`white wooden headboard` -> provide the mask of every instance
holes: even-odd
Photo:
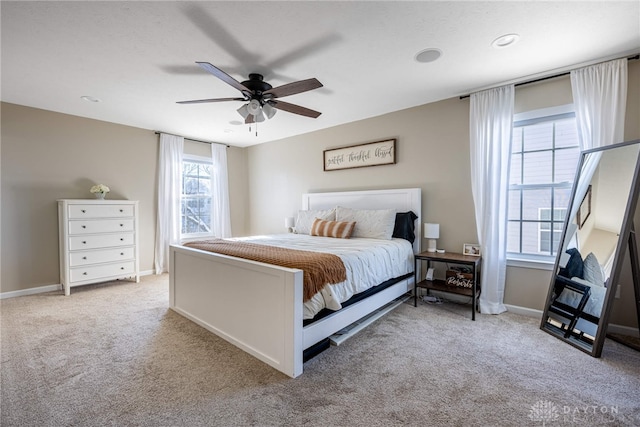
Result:
[[[340,206],[356,209],[389,209],[394,208],[398,212],[402,212],[413,211],[418,217],[415,224],[415,234],[416,238],[413,244],[414,253],[419,253],[421,245],[421,223],[422,219],[421,210],[421,188],[408,188],[404,189],[370,190],[360,191],[335,192],[317,193],[307,193],[303,194],[302,205],[302,210],[310,210],[329,209]]]

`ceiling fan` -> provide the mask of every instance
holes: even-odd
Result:
[[[275,114],[277,109],[308,117],[317,118],[321,113],[301,106],[281,101],[279,98],[296,94],[319,88],[323,86],[317,79],[312,78],[282,85],[274,88],[263,80],[262,74],[251,73],[248,80],[239,82],[228,74],[208,62],[195,62],[202,68],[238,90],[242,93],[242,97],[205,99],[185,101],[179,101],[178,104],[189,104],[234,101],[243,101],[248,102],[237,110],[247,124],[264,121],[265,117],[270,120]]]

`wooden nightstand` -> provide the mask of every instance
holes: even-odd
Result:
[[[481,260],[481,256],[471,256],[458,253],[423,252],[415,255],[415,266],[414,305],[417,308],[417,288],[421,288],[429,290],[433,290],[472,297],[472,320],[475,320],[475,315],[477,307],[477,299],[480,292],[480,282]],[[472,287],[469,288],[447,285],[445,281],[440,279],[426,280],[418,277],[418,262],[427,261],[427,270],[433,262],[440,262],[471,266],[472,271],[473,281]]]

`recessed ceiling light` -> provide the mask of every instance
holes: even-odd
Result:
[[[101,102],[101,100],[97,98],[90,96],[81,96],[81,99],[85,101],[90,102],[96,103]]]
[[[427,63],[432,62],[438,59],[442,54],[442,50],[435,48],[429,48],[423,50],[416,54],[415,59],[418,62],[423,63]]]
[[[509,34],[503,35],[497,38],[493,41],[491,45],[495,48],[504,48],[510,46],[514,44],[518,41],[520,37],[518,34],[512,33],[513,34]]]

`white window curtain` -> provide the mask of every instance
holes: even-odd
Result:
[[[218,144],[211,144],[213,172],[211,177],[212,181],[212,213],[211,211],[212,231],[214,236],[224,238],[231,237],[230,212],[228,182],[228,175],[226,146]]]
[[[158,190],[157,221],[155,251],[155,273],[160,274],[169,270],[169,245],[179,243],[181,226],[181,192],[182,170],[184,138],[179,136],[172,135],[160,133],[158,176]]]
[[[604,146],[624,141],[624,122],[626,106],[627,86],[627,59],[623,58],[571,71],[570,75],[579,142],[583,150]]]
[[[582,150],[601,147],[624,141],[624,128],[628,79],[627,59],[623,58],[571,71],[570,75],[579,142]],[[586,192],[597,167],[601,153],[589,157],[588,161],[582,165],[579,186],[576,190],[576,200],[582,200]],[[570,215],[573,219],[580,205],[576,203]]]
[[[487,314],[497,314],[507,311],[503,303],[506,271],[507,221],[508,179],[513,121],[514,99],[514,85],[509,85],[476,93],[470,95],[470,146],[472,191],[474,202],[479,244],[482,250],[483,262],[481,277],[482,292],[479,300],[480,312]]]

